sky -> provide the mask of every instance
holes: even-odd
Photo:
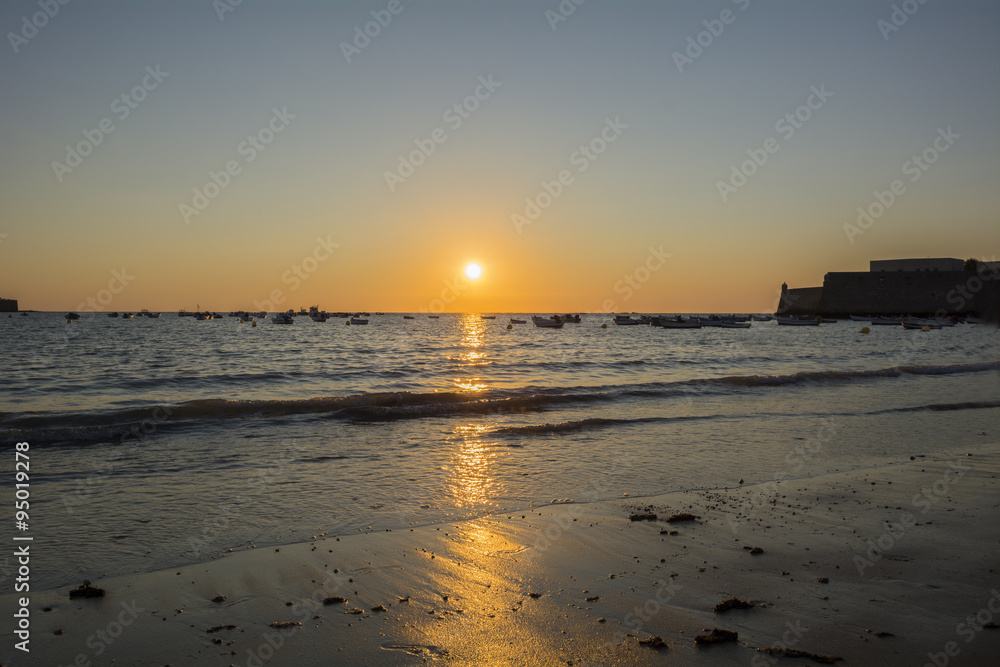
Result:
[[[1000,249],[1000,3],[974,0],[702,1],[338,1],[174,0],[168,2],[5,0],[0,10],[0,295],[36,310],[296,309],[315,304],[326,310],[500,312],[772,312],[782,281],[793,287],[820,285],[826,272],[867,270],[869,260],[908,257],[995,257]],[[471,261],[483,268],[475,282],[462,276]]]

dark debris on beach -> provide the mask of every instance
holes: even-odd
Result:
[[[69,595],[70,599],[85,598],[103,597],[107,594],[104,589],[92,586],[91,586],[89,582],[85,582],[76,589],[70,590]]]
[[[715,605],[713,611],[718,614],[733,609],[752,609],[755,605],[750,602],[733,597],[722,601]]]
[[[703,645],[733,641],[734,642],[738,640],[738,632],[717,628],[713,628],[709,634],[696,635],[694,643]]]
[[[831,664],[844,659],[838,656],[827,656],[797,649],[774,647],[757,648],[758,652],[768,653],[769,655],[782,656],[793,658],[806,658],[822,664]]]

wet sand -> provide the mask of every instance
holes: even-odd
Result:
[[[793,649],[844,661],[837,664],[914,664],[962,665],[989,664],[1000,652],[1000,630],[982,625],[1000,624],[1000,445],[983,445],[962,457],[919,456],[882,467],[770,484],[703,490],[595,503],[565,502],[463,522],[354,535],[324,536],[296,545],[246,547],[215,561],[165,571],[94,580],[107,594],[102,598],[69,599],[70,587],[31,594],[31,664],[124,665],[481,664],[597,665],[632,664],[818,664],[815,659],[761,652],[766,647]],[[26,664],[8,623],[4,631],[4,664]],[[737,640],[702,645],[694,639],[717,628],[738,633]],[[716,604],[733,597],[750,606],[716,613]],[[698,519],[670,523],[667,517],[688,512]],[[4,609],[15,608],[14,595],[5,594]],[[36,544],[37,559],[51,545]]]

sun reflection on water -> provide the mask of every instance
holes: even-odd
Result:
[[[495,455],[481,436],[490,429],[486,424],[467,424],[456,427],[458,439],[457,448],[452,455],[452,462],[450,466],[449,491],[457,507],[473,508],[488,505],[495,494],[495,480],[492,472]]]
[[[487,323],[476,314],[462,314],[461,325],[462,337],[459,344],[462,349],[457,359],[458,365],[463,369],[473,369],[490,365],[492,362],[489,358],[484,348]],[[455,386],[461,390],[473,392],[483,392],[491,387],[483,378],[477,377],[462,377],[454,379]]]

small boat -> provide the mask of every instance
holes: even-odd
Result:
[[[751,317],[752,321],[763,322],[773,321],[774,317],[770,315],[753,315]]]
[[[670,329],[698,329],[702,328],[702,323],[696,319],[687,319],[677,316],[673,319],[667,318],[656,318],[659,322],[659,327]]]
[[[888,318],[872,317],[870,321],[871,325],[897,326],[901,324],[902,318]]]
[[[481,318],[483,320],[495,320],[497,316],[493,315],[482,315]]]
[[[532,316],[532,321],[536,327],[547,328],[560,328],[564,326],[563,322],[559,320],[537,316]]]
[[[70,312],[65,315],[66,320],[77,320],[81,318],[82,317],[78,314],[74,312]]]
[[[428,315],[428,318],[431,319],[438,319],[441,317],[438,315]]]
[[[943,324],[932,320],[917,318],[909,318],[902,321],[902,326],[906,329],[922,329],[925,327],[936,330],[942,329]]]
[[[618,315],[613,318],[613,323],[616,325],[625,326],[632,325],[649,324],[650,321],[648,317],[646,318],[641,317],[634,319],[627,315]]]
[[[779,325],[800,326],[818,326],[821,322],[814,318],[781,317],[776,318]]]
[[[712,315],[707,318],[698,318],[698,319],[702,327],[722,327],[723,321],[720,317]]]
[[[133,319],[134,316],[133,313],[124,312],[126,313],[122,313],[121,318],[122,319]]]
[[[121,315],[117,312],[111,312],[106,315],[110,318],[117,318]]]
[[[528,322],[525,320],[511,318],[510,321],[511,324],[525,324]]]
[[[835,318],[821,318],[822,323],[827,324],[836,323],[839,321]]]
[[[871,318],[869,317],[862,316],[850,315],[850,319],[853,321],[864,322],[870,322]]]
[[[275,324],[282,324],[289,325],[294,323],[294,318],[291,312],[277,313],[271,321]]]
[[[581,316],[578,314],[565,314],[560,316],[555,316],[562,320],[563,322],[568,323],[581,323]]]
[[[348,321],[352,325],[367,325],[369,321],[368,319],[365,319],[353,317]]]
[[[969,316],[964,319],[967,324],[982,324],[982,318],[975,316]]]
[[[159,319],[161,317],[161,313],[157,312],[147,312],[145,316],[149,318],[155,319]]]
[[[720,326],[723,328],[735,329],[738,328],[750,328],[752,323],[744,321],[736,321],[724,320]]]
[[[414,316],[406,315],[404,315],[403,318],[405,320],[411,320],[415,319]]]

